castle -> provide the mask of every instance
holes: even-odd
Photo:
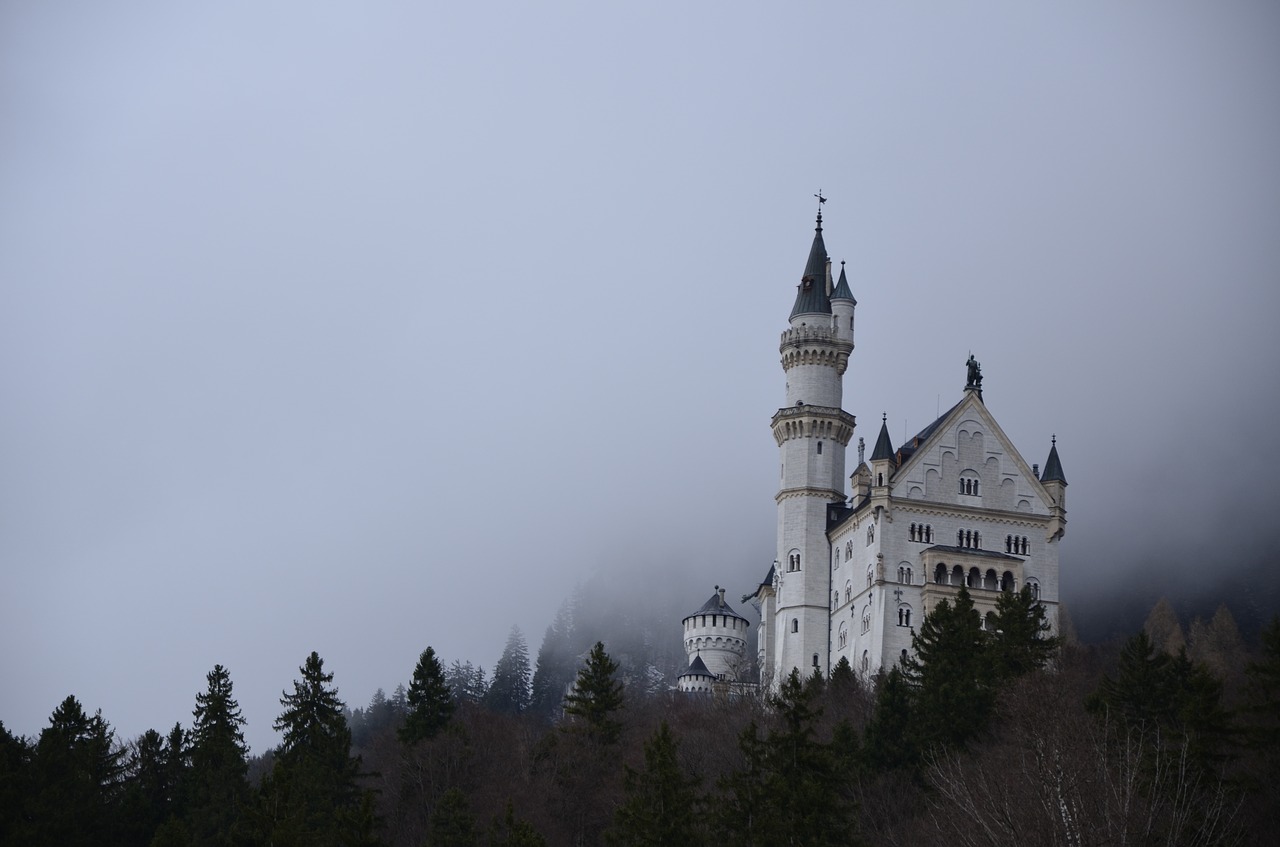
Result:
[[[884,418],[869,461],[859,438],[857,466],[845,491],[845,452],[855,432],[855,417],[842,409],[842,381],[854,343],[854,300],[843,266],[835,283],[824,242],[820,204],[815,235],[779,351],[786,380],[786,405],[772,417],[772,431],[781,454],[776,557],[762,584],[742,598],[760,613],[755,656],[761,684],[773,685],[794,670],[825,675],[844,657],[858,673],[868,677],[908,656],[913,628],[933,606],[966,586],[985,625],[991,627],[998,593],[1028,587],[1043,605],[1056,632],[1059,596],[1058,546],[1066,528],[1066,484],[1054,437],[1043,471],[1026,463],[983,402],[981,367],[971,354],[962,399],[895,450]],[[722,588],[682,622],[689,667],[679,678],[680,691],[709,691],[718,682],[755,682],[745,678],[749,622],[725,602]]]

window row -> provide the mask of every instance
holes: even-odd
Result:
[[[898,582],[902,584],[913,584],[913,579],[912,568],[906,565],[898,567]]]
[[[912,523],[909,528],[910,540],[914,542],[933,543],[933,534],[931,525]]]
[[[787,572],[796,572],[800,570],[800,553],[797,551],[793,551],[788,556]]]
[[[981,549],[981,542],[979,531],[963,530],[957,530],[957,546],[962,548]]]
[[[1029,547],[1027,537],[1008,535],[1006,538],[1006,553],[1012,553],[1020,555],[1027,555]]]
[[[961,478],[959,493],[967,495],[979,495],[979,480],[976,478]]]

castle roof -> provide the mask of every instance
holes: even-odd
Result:
[[[887,425],[887,416],[882,421],[882,426],[875,446],[871,457],[871,461],[884,460],[891,460],[895,457]]]
[[[852,301],[856,306],[856,301],[853,296],[847,280],[843,262],[841,262],[841,270],[837,284],[830,297],[831,300],[847,300]]]
[[[714,679],[715,675],[707,667],[699,655],[695,655],[687,670],[680,674],[678,678],[690,676],[703,676]]]
[[[1056,447],[1056,436],[1052,440],[1051,450],[1040,479],[1041,483],[1053,481],[1059,482],[1065,485],[1066,481]]]
[[[897,459],[900,467],[913,454],[956,409],[961,403],[957,403],[918,433],[900,446],[897,452]]]
[[[724,601],[719,589],[697,610],[690,614],[685,616],[686,620],[691,617],[702,614],[714,614],[734,617],[744,621],[748,620],[739,614],[728,604]],[[767,581],[771,584],[772,580],[772,569]]]
[[[814,313],[831,314],[831,306],[829,294],[827,290],[827,254],[822,234],[821,212],[819,212],[813,243],[798,290],[797,297],[791,313],[792,319],[798,315]]]

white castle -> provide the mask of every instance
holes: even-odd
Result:
[[[843,268],[834,284],[819,211],[814,239],[780,349],[787,403],[771,419],[781,458],[776,557],[763,583],[743,598],[760,612],[755,648],[761,684],[775,685],[793,669],[826,675],[842,657],[866,677],[908,656],[913,628],[938,601],[952,598],[965,585],[986,625],[991,626],[998,594],[1028,586],[1045,607],[1049,623],[1057,630],[1059,591],[1058,546],[1066,527],[1066,484],[1054,437],[1043,471],[1026,463],[983,402],[980,366],[970,354],[967,385],[959,402],[895,450],[884,419],[869,461],[864,461],[861,441],[848,495],[845,489],[845,452],[855,432],[855,417],[842,409],[842,381],[854,343],[854,300]],[[690,664],[678,680],[681,691],[709,691],[716,682],[745,683],[748,621],[727,605],[720,588],[706,604],[684,619],[684,641]]]

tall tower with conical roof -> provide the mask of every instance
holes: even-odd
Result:
[[[781,334],[781,363],[786,379],[786,404],[772,417],[772,430],[780,451],[781,483],[777,496],[777,552],[771,597],[762,617],[761,665],[784,677],[794,667],[807,676],[815,668],[826,675],[830,651],[829,599],[831,591],[830,545],[827,535],[829,507],[844,505],[845,452],[855,428],[855,418],[842,409],[842,379],[854,346],[853,327],[854,300],[842,267],[839,282],[833,286],[830,261],[824,243],[820,207],[814,237],[791,313],[789,328]]]

